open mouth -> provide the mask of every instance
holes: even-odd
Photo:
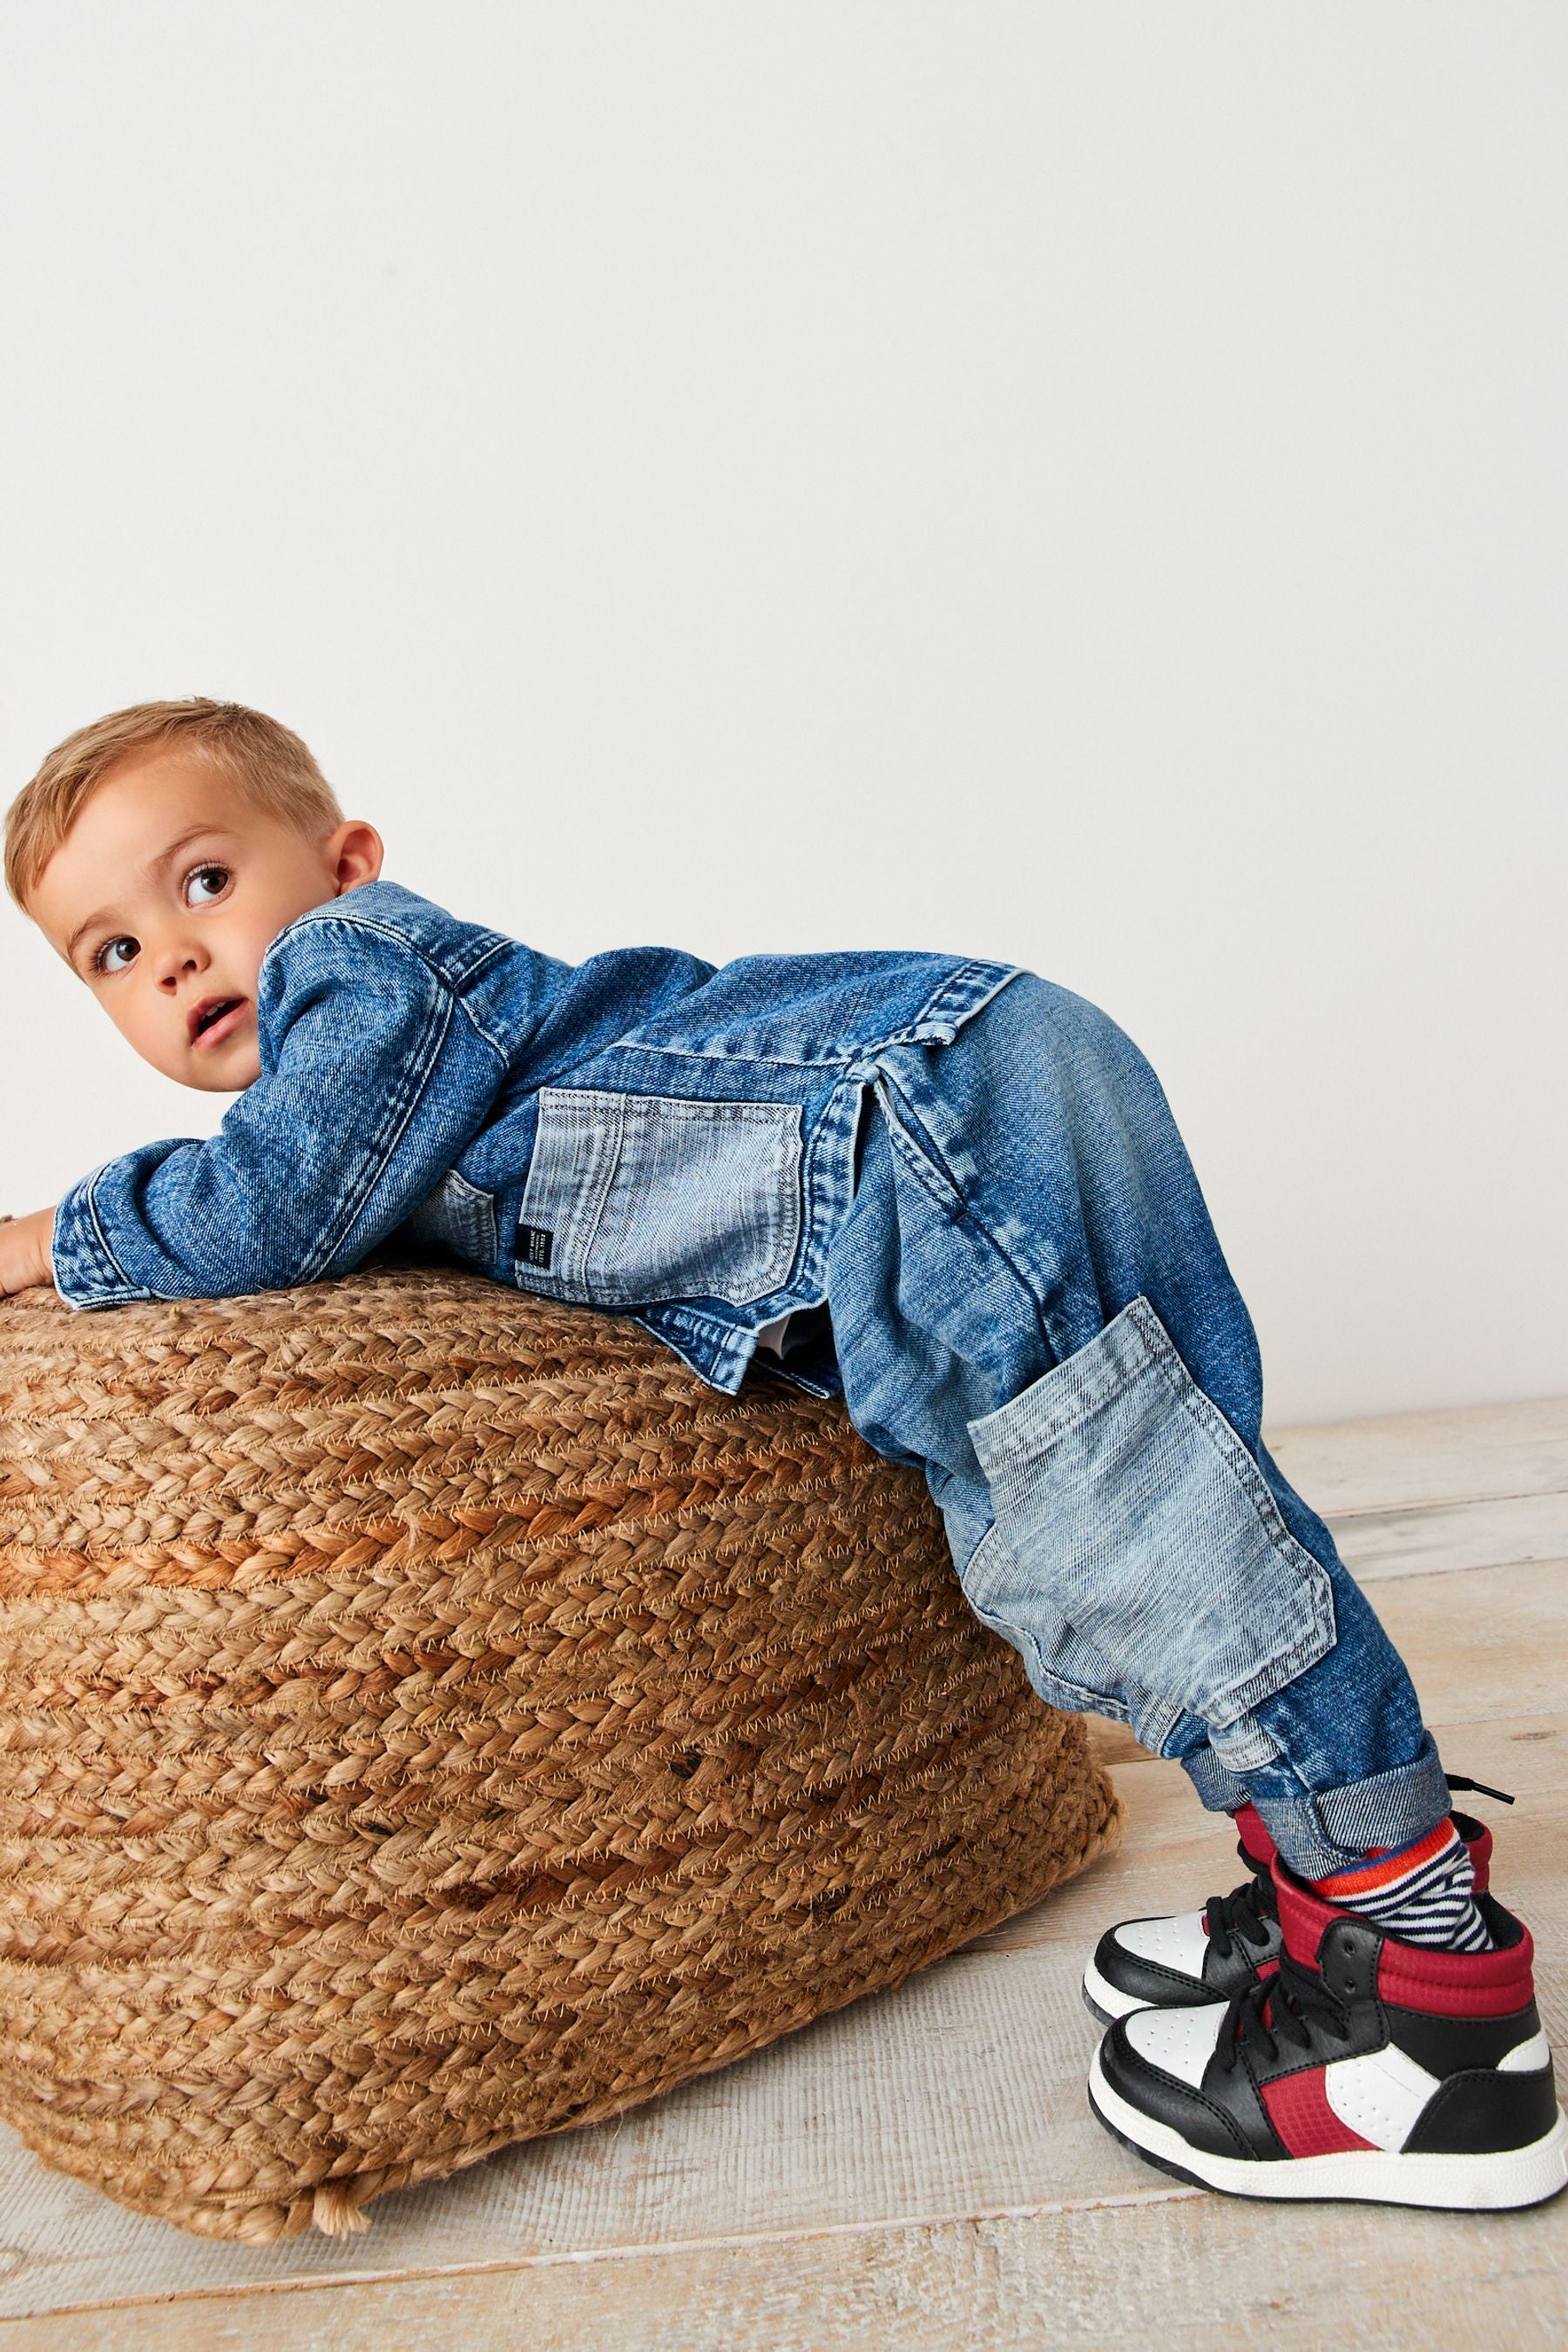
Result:
[[[246,999],[231,996],[209,1001],[196,1007],[191,1018],[191,1038],[194,1045],[208,1045],[216,1043],[233,1030],[245,1009]]]

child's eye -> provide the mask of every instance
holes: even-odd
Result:
[[[121,935],[104,942],[93,958],[94,970],[101,973],[112,973],[125,971],[139,950],[139,942],[132,937]],[[119,960],[119,951],[124,950],[123,961]]]
[[[230,869],[221,865],[205,864],[194,869],[186,877],[184,888],[187,904],[198,906],[212,903],[215,898],[221,896],[230,878]]]

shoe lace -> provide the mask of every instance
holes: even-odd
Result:
[[[1327,1989],[1320,1973],[1280,1953],[1276,1974],[1259,1979],[1233,1996],[1219,2038],[1218,2050],[1227,2068],[1237,2065],[1244,2049],[1260,2048],[1271,2063],[1284,2042],[1309,2053],[1320,2039],[1342,2044],[1352,2039],[1346,2009]],[[1237,1938],[1250,1946],[1266,1946],[1272,1938],[1272,1884],[1268,1871],[1255,1867],[1247,1882],[1223,1896],[1211,1897],[1205,1910],[1210,1939],[1226,1953]],[[1448,1774],[1449,1789],[1478,1792],[1511,1806],[1514,1796],[1462,1775]],[[1242,1845],[1241,1857],[1250,1860]]]
[[[1261,1948],[1271,1942],[1272,1924],[1265,1911],[1271,1909],[1271,1886],[1266,1873],[1254,1871],[1246,1883],[1224,1895],[1211,1897],[1205,1906],[1205,1917],[1209,1939],[1222,1954],[1227,1955],[1238,1939],[1245,1945]]]
[[[1233,1997],[1219,2033],[1218,2053],[1227,2068],[1235,2068],[1245,2051],[1260,2051],[1268,2063],[1276,2061],[1284,2044],[1310,2054],[1325,2040],[1341,2045],[1352,2040],[1347,2009],[1327,1988],[1318,1971],[1297,1962],[1287,1952],[1280,1956],[1277,1975],[1260,1979]]]
[[[1445,1774],[1450,1791],[1457,1790],[1470,1791],[1492,1798],[1506,1804],[1512,1805],[1516,1801],[1513,1795],[1459,1774]]]

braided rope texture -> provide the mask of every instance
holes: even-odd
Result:
[[[280,1294],[75,1314],[41,1288],[0,1303],[0,2112],[43,2160],[192,2231],[265,2243],[314,2224],[342,2233],[377,2194],[446,2174],[513,2141],[609,2116],[937,1959],[1082,1868],[1120,1836],[1120,1808],[1075,1719],[1037,1701],[1014,1653],[968,1612],[921,1477],[868,1449],[842,1411],[755,1372],[738,1398],[718,1395],[629,1320],[541,1301],[455,1269],[399,1267]]]

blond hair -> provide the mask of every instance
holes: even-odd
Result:
[[[68,736],[49,752],[36,774],[13,802],[5,817],[5,867],[6,888],[25,911],[26,899],[85,803],[116,765],[137,752],[170,744],[192,748],[239,787],[254,804],[313,836],[330,832],[343,820],[337,799],[302,739],[276,720],[245,705],[199,698],[140,704],[109,714]]]

